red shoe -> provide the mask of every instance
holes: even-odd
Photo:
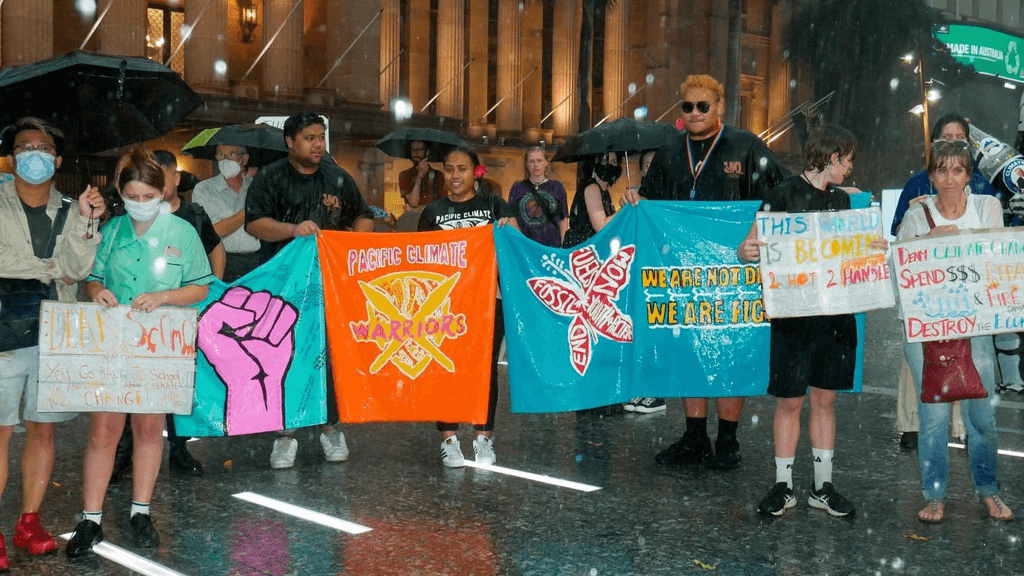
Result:
[[[10,563],[6,553],[5,543],[4,538],[2,534],[0,534],[0,571],[6,570],[10,567]]]
[[[41,526],[38,513],[21,514],[15,529],[15,533],[13,541],[15,546],[21,548],[26,548],[31,555],[38,555],[57,549],[56,540]]]

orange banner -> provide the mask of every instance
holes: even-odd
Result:
[[[322,232],[318,239],[323,278],[328,341],[340,421],[352,423],[376,421],[437,421],[482,424],[486,422],[497,270],[491,225],[461,230],[396,234]]]

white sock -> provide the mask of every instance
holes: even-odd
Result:
[[[102,514],[102,510],[95,512],[83,511],[83,519],[92,521],[97,524],[101,524]]]
[[[832,463],[834,450],[819,449],[812,447],[812,452],[814,463],[814,476],[815,490],[820,492],[824,483],[832,481]]]
[[[130,513],[129,518],[133,517],[135,514],[139,514],[150,515],[150,503],[141,503],[133,501]]]
[[[776,467],[776,483],[785,482],[792,490],[793,484],[792,472],[795,459],[794,457],[786,458],[775,457]]]

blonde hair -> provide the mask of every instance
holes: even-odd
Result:
[[[724,88],[719,82],[709,75],[703,74],[697,75],[689,75],[680,85],[679,91],[680,97],[683,97],[687,91],[694,88],[707,90],[715,94],[718,99],[724,98]]]

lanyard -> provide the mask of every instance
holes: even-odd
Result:
[[[696,186],[698,177],[706,166],[706,162],[718,143],[725,129],[721,127],[714,140],[702,159],[695,164],[689,135],[686,140],[689,168],[693,178],[693,183],[690,194],[690,199],[694,199],[696,194]]]

